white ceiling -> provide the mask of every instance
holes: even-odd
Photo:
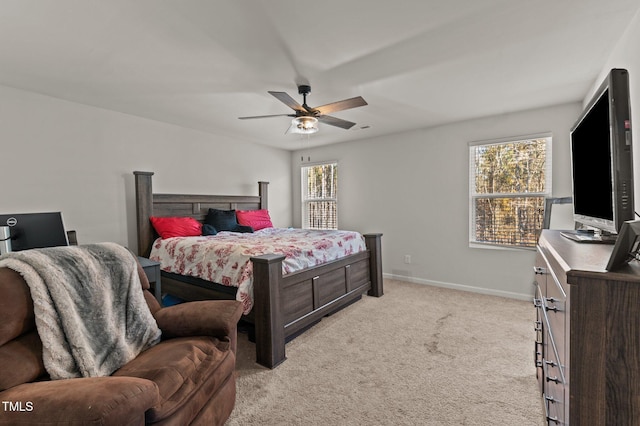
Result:
[[[312,146],[370,137],[468,119],[582,100],[596,79],[611,51],[640,7],[638,0],[322,0],[0,0],[0,84],[213,133],[292,150],[300,148],[300,135],[284,135],[291,119],[284,117],[238,121],[239,116],[291,113],[289,108],[268,94],[267,90],[285,91],[302,104],[295,85],[308,82],[313,89],[307,100],[311,107],[362,95],[370,105],[331,114],[358,123],[350,131],[325,125],[308,140]]]

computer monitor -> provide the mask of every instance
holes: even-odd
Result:
[[[11,239],[11,251],[17,251],[38,248],[61,246],[65,246],[69,245],[61,212],[47,212],[44,213],[0,214],[0,226],[8,226],[10,231]]]

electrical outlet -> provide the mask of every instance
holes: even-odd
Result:
[[[404,263],[407,264],[411,264],[411,255],[408,255],[408,254],[404,256]]]

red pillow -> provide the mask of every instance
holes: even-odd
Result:
[[[252,210],[244,211],[240,210],[236,211],[236,215],[238,222],[238,224],[252,227],[256,231],[261,229],[273,227],[268,210],[263,209],[261,210]]]
[[[189,217],[150,217],[151,223],[158,234],[164,239],[173,237],[196,236],[201,235],[202,225],[200,222],[193,218]]]

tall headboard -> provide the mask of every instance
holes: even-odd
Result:
[[[255,210],[268,208],[268,182],[258,181],[258,196],[234,195],[200,195],[178,194],[154,194],[152,190],[152,178],[154,172],[134,171],[135,182],[138,254],[145,257],[149,255],[153,242],[157,236],[149,220],[151,216],[161,217],[178,216],[190,216],[202,222],[205,218],[209,208],[214,208],[224,210],[234,209],[239,210]]]

